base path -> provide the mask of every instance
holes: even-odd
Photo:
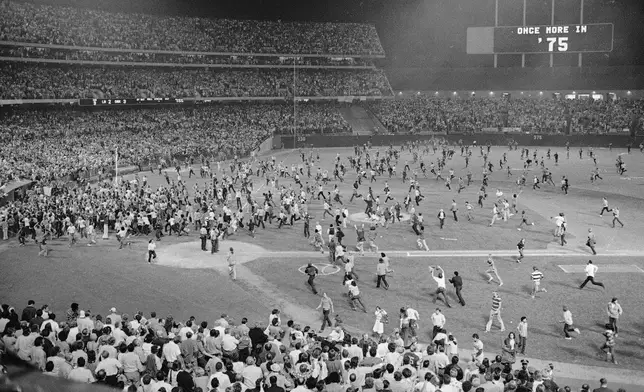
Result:
[[[199,242],[189,242],[170,245],[166,247],[161,247],[157,250],[158,258],[157,264],[171,267],[196,269],[200,268],[225,270],[227,266],[226,256],[230,246],[235,249],[236,260],[239,265],[259,258],[285,258],[328,259],[328,254],[315,251],[271,251],[252,243],[233,241],[221,241],[219,253],[212,254],[208,251],[201,251]],[[431,251],[409,250],[382,250],[378,252],[383,252],[391,257],[424,257],[429,258],[486,257],[490,254],[495,257],[518,257],[518,250],[439,250]],[[561,257],[582,258],[593,257],[590,253],[582,249],[561,248],[554,246],[548,249],[530,250],[524,250],[525,257]],[[622,250],[600,251],[599,256],[608,257],[644,257],[644,251]],[[372,252],[365,252],[365,257],[375,257],[380,253]]]

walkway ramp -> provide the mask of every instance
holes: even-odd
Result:
[[[340,108],[340,112],[344,118],[351,126],[354,135],[369,135],[374,133],[374,131],[381,133],[385,131],[385,127],[380,122],[380,121],[361,105],[351,105],[353,106]]]

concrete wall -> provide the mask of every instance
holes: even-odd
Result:
[[[273,141],[273,137],[269,137],[263,142],[260,145],[256,151],[256,155],[260,155],[265,154],[272,150],[274,147]]]
[[[390,68],[385,70],[393,90],[424,91],[422,90],[470,91],[474,90],[501,91],[515,90],[522,91],[533,90],[540,91],[551,90],[555,91],[596,90],[633,90],[644,89],[644,67],[635,66],[607,67],[582,67],[525,68],[509,67],[489,68],[485,67],[475,68]]]
[[[460,134],[438,135],[375,135],[371,136],[361,135],[351,135],[323,136],[319,135],[303,136],[282,136],[273,147],[277,148],[324,147],[350,147],[356,145],[360,145],[370,142],[374,145],[383,146],[392,144],[396,145],[415,140],[427,140],[435,137],[447,139],[450,143],[454,144],[461,140],[466,144],[472,144],[475,140],[478,146],[487,144],[507,146],[509,141],[514,140],[521,146],[565,146],[567,142],[572,147],[607,147],[611,142],[614,148],[625,148],[630,142],[635,148],[644,140],[644,136],[632,138],[628,135],[559,135],[480,133],[473,135]]]

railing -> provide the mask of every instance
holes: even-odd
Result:
[[[331,96],[327,97],[313,96],[302,96],[294,97],[290,96],[260,97],[197,97],[181,98],[184,104],[199,104],[219,102],[246,102],[250,101],[261,102],[274,102],[279,101],[286,102],[290,102],[294,99],[297,101],[333,101],[342,102],[365,101],[373,101],[385,98],[385,96]],[[0,99],[0,106],[7,105],[40,104],[79,104],[80,99]],[[128,105],[96,105],[104,107],[117,107],[150,106],[148,105]],[[100,100],[104,99],[116,101],[115,98],[96,98]],[[169,103],[166,105],[181,105],[181,103]],[[120,98],[123,99],[131,99],[129,98]]]
[[[336,53],[308,53],[304,54],[292,53],[262,53],[224,52],[182,51],[153,50],[151,49],[129,49],[109,48],[95,47],[73,46],[49,44],[20,42],[12,41],[0,41],[0,45],[22,47],[33,47],[83,51],[97,51],[119,53],[139,53],[162,54],[195,55],[218,56],[245,56],[268,57],[315,57],[319,58],[336,57],[371,58],[385,58],[384,54],[358,54]]]

